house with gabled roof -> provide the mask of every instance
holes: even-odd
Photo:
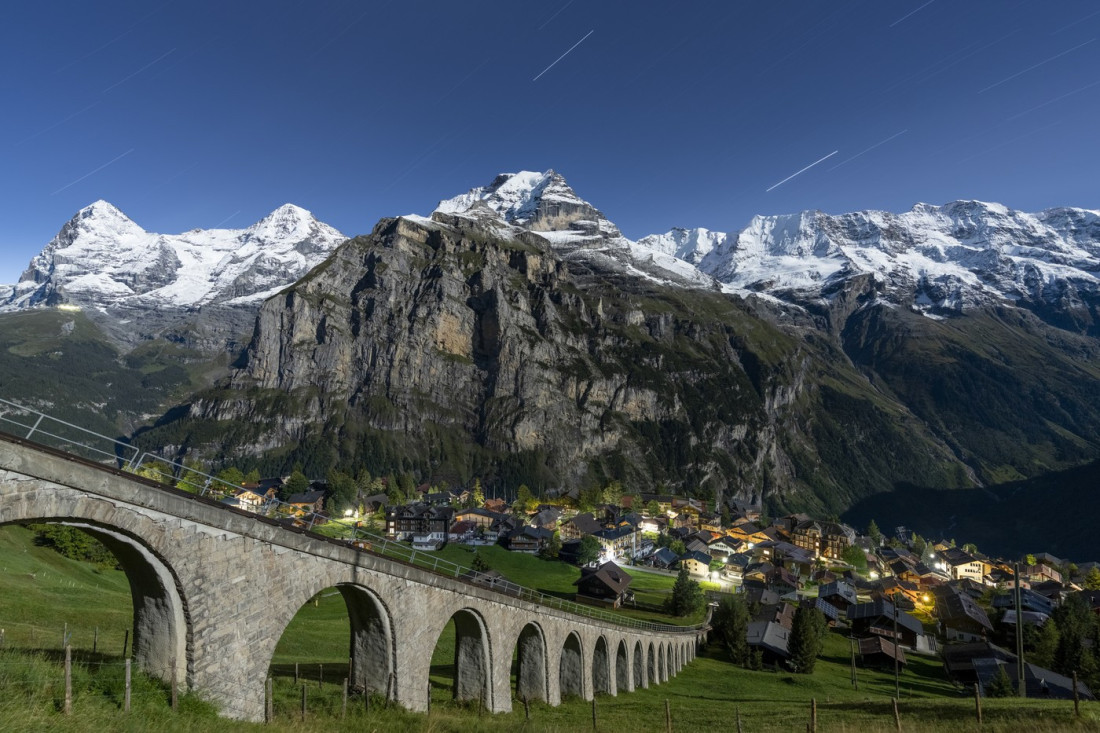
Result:
[[[959,548],[948,548],[942,552],[941,556],[946,564],[951,577],[956,580],[967,578],[979,583],[984,583],[987,574],[991,566],[973,555]]]
[[[993,631],[992,626],[985,611],[967,594],[958,592],[949,586],[941,586],[935,590],[935,615],[939,622],[941,630],[949,641],[971,642],[984,640]]]
[[[764,664],[771,664],[786,660],[789,656],[789,650],[790,630],[775,621],[754,621],[747,624],[746,642],[749,646],[761,652]]]
[[[856,536],[854,529],[841,523],[809,519],[795,523],[790,531],[792,544],[802,548],[813,555],[835,559],[841,559],[844,551],[855,543]]]
[[[580,539],[588,535],[592,535],[604,528],[595,518],[591,512],[584,512],[562,522],[560,526],[560,535],[563,540]]]
[[[573,584],[577,586],[576,601],[614,607],[619,607],[630,595],[628,590],[633,578],[613,562],[607,562],[595,568],[582,568],[582,574]]]
[[[829,603],[842,611],[847,611],[848,608],[858,603],[856,590],[851,584],[838,580],[818,587],[818,596]]]
[[[846,616],[854,632],[859,636],[878,635],[894,640],[894,620],[896,611],[897,627],[897,641],[904,646],[916,648],[924,635],[924,629],[920,621],[906,612],[896,608],[895,605],[883,599],[878,599],[871,602],[854,605],[848,608]]]
[[[706,577],[709,573],[709,567],[711,560],[710,555],[705,552],[696,550],[694,551],[689,550],[679,557],[679,562],[681,567],[686,568],[691,575],[698,577]]]

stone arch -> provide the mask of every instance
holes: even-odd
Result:
[[[592,663],[593,685],[593,694],[604,693],[609,694],[613,692],[612,686],[611,663],[607,640],[604,636],[600,634],[594,646]]]
[[[571,695],[584,697],[584,669],[582,647],[579,635],[575,632],[570,632],[566,638],[561,650],[559,664],[559,685],[561,698]]]
[[[480,613],[470,608],[464,608],[455,612],[448,621],[453,620],[455,625],[455,651],[453,697],[458,701],[479,700],[488,705],[491,700],[491,678],[489,638],[487,627]]]
[[[657,660],[657,678],[660,683],[665,683],[668,679],[668,670],[666,662],[666,656],[664,647],[662,644],[658,644],[655,649],[655,653]]]
[[[521,700],[548,700],[547,650],[545,636],[541,627],[535,621],[525,624],[518,637],[516,644],[517,654],[516,695]]]
[[[621,639],[617,647],[615,657],[615,693],[632,691],[634,687],[632,683],[633,682],[628,650],[625,639]]]
[[[68,511],[51,516],[34,516],[33,511],[14,518],[6,513],[0,525],[12,523],[34,523],[63,525],[82,530],[102,543],[115,557],[126,576],[130,587],[134,619],[131,655],[138,667],[150,675],[167,682],[174,679],[180,686],[191,687],[193,671],[193,631],[188,601],[176,571],[169,562],[154,546],[162,532],[157,525],[135,513],[115,510],[113,516],[98,520],[86,520],[82,515],[93,513],[84,510],[82,501],[75,501]],[[151,526],[142,526],[148,521]]]
[[[647,658],[647,675],[648,683],[650,686],[661,683],[655,648],[655,645],[651,642],[648,647]]]
[[[648,680],[645,673],[645,653],[641,641],[639,640],[635,642],[633,660],[633,673],[634,689],[639,689],[648,687]]]
[[[670,679],[674,676],[675,672],[673,664],[673,656],[671,644],[666,643],[664,646],[665,662],[665,680]]]
[[[351,675],[348,682],[354,689],[383,694],[390,700],[395,696],[393,680],[395,669],[394,638],[390,613],[379,596],[361,584],[341,583],[335,586],[341,594],[348,612],[350,627],[349,657],[351,661]]]

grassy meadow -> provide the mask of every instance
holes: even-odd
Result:
[[[491,731],[572,732],[592,729],[592,704],[575,699],[555,708],[533,702],[529,721],[518,701],[511,713],[491,715],[474,706],[450,702],[454,630],[445,631],[437,644],[432,665],[433,704],[430,715],[408,713],[377,698],[365,710],[362,698],[352,697],[343,718],[340,680],[347,657],[348,621],[341,596],[332,588],[304,606],[281,638],[273,664],[276,721],[268,727],[224,720],[197,694],[184,695],[176,712],[168,707],[168,692],[161,683],[135,675],[133,710],[128,716],[121,711],[121,641],[131,619],[128,585],[121,572],[73,561],[33,544],[33,533],[20,527],[0,527],[0,625],[5,635],[0,654],[0,731],[344,731]],[[717,650],[707,651],[667,684],[616,697],[599,696],[596,702],[597,730],[664,731],[666,699],[674,731],[736,730],[739,716],[744,733],[805,731],[812,698],[818,703],[818,731],[864,733],[896,730],[890,698],[894,695],[893,675],[859,668],[857,690],[851,684],[848,640],[831,634],[814,675],[744,670],[722,660]],[[901,677],[900,718],[904,732],[977,731],[973,699],[945,679],[938,659],[913,656]],[[1100,704],[1082,703],[1082,718],[1074,718],[1072,702],[983,699],[984,731],[1100,731]],[[494,548],[481,549],[489,564],[509,577],[550,592],[566,592],[577,570]],[[60,713],[63,688],[59,649],[66,622],[74,649],[74,711],[68,718]],[[444,551],[465,565],[472,555],[467,549],[451,547]],[[309,711],[303,722],[300,711],[301,683],[307,687]],[[98,654],[92,654],[94,627],[99,626]],[[649,575],[642,581],[657,584],[667,579]],[[299,665],[300,685],[293,683],[294,663]],[[324,683],[318,679],[321,664],[325,665]]]

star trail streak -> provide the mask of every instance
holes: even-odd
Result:
[[[838,150],[834,150],[833,152],[814,162],[770,187],[764,192],[769,192],[774,189],[813,167],[833,156],[839,152]]]
[[[593,29],[557,59],[531,80],[536,81],[577,47],[585,40],[594,33],[594,29]]]

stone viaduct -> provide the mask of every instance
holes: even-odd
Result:
[[[427,710],[430,661],[442,630],[454,618],[456,635],[454,696],[460,700],[481,699],[488,711],[511,711],[513,696],[557,704],[568,694],[590,699],[597,693],[615,694],[664,682],[691,660],[704,632],[699,629],[641,628],[601,621],[525,601],[255,517],[143,479],[0,433],[0,524],[38,522],[72,525],[93,534],[113,551],[129,579],[134,607],[133,655],[136,662],[150,674],[199,692],[232,718],[261,720],[264,712],[264,683],[276,644],[295,613],[321,589],[336,586],[346,603],[351,629],[349,647],[351,684],[379,693],[414,711]],[[511,688],[512,655],[518,654],[516,690]]]

